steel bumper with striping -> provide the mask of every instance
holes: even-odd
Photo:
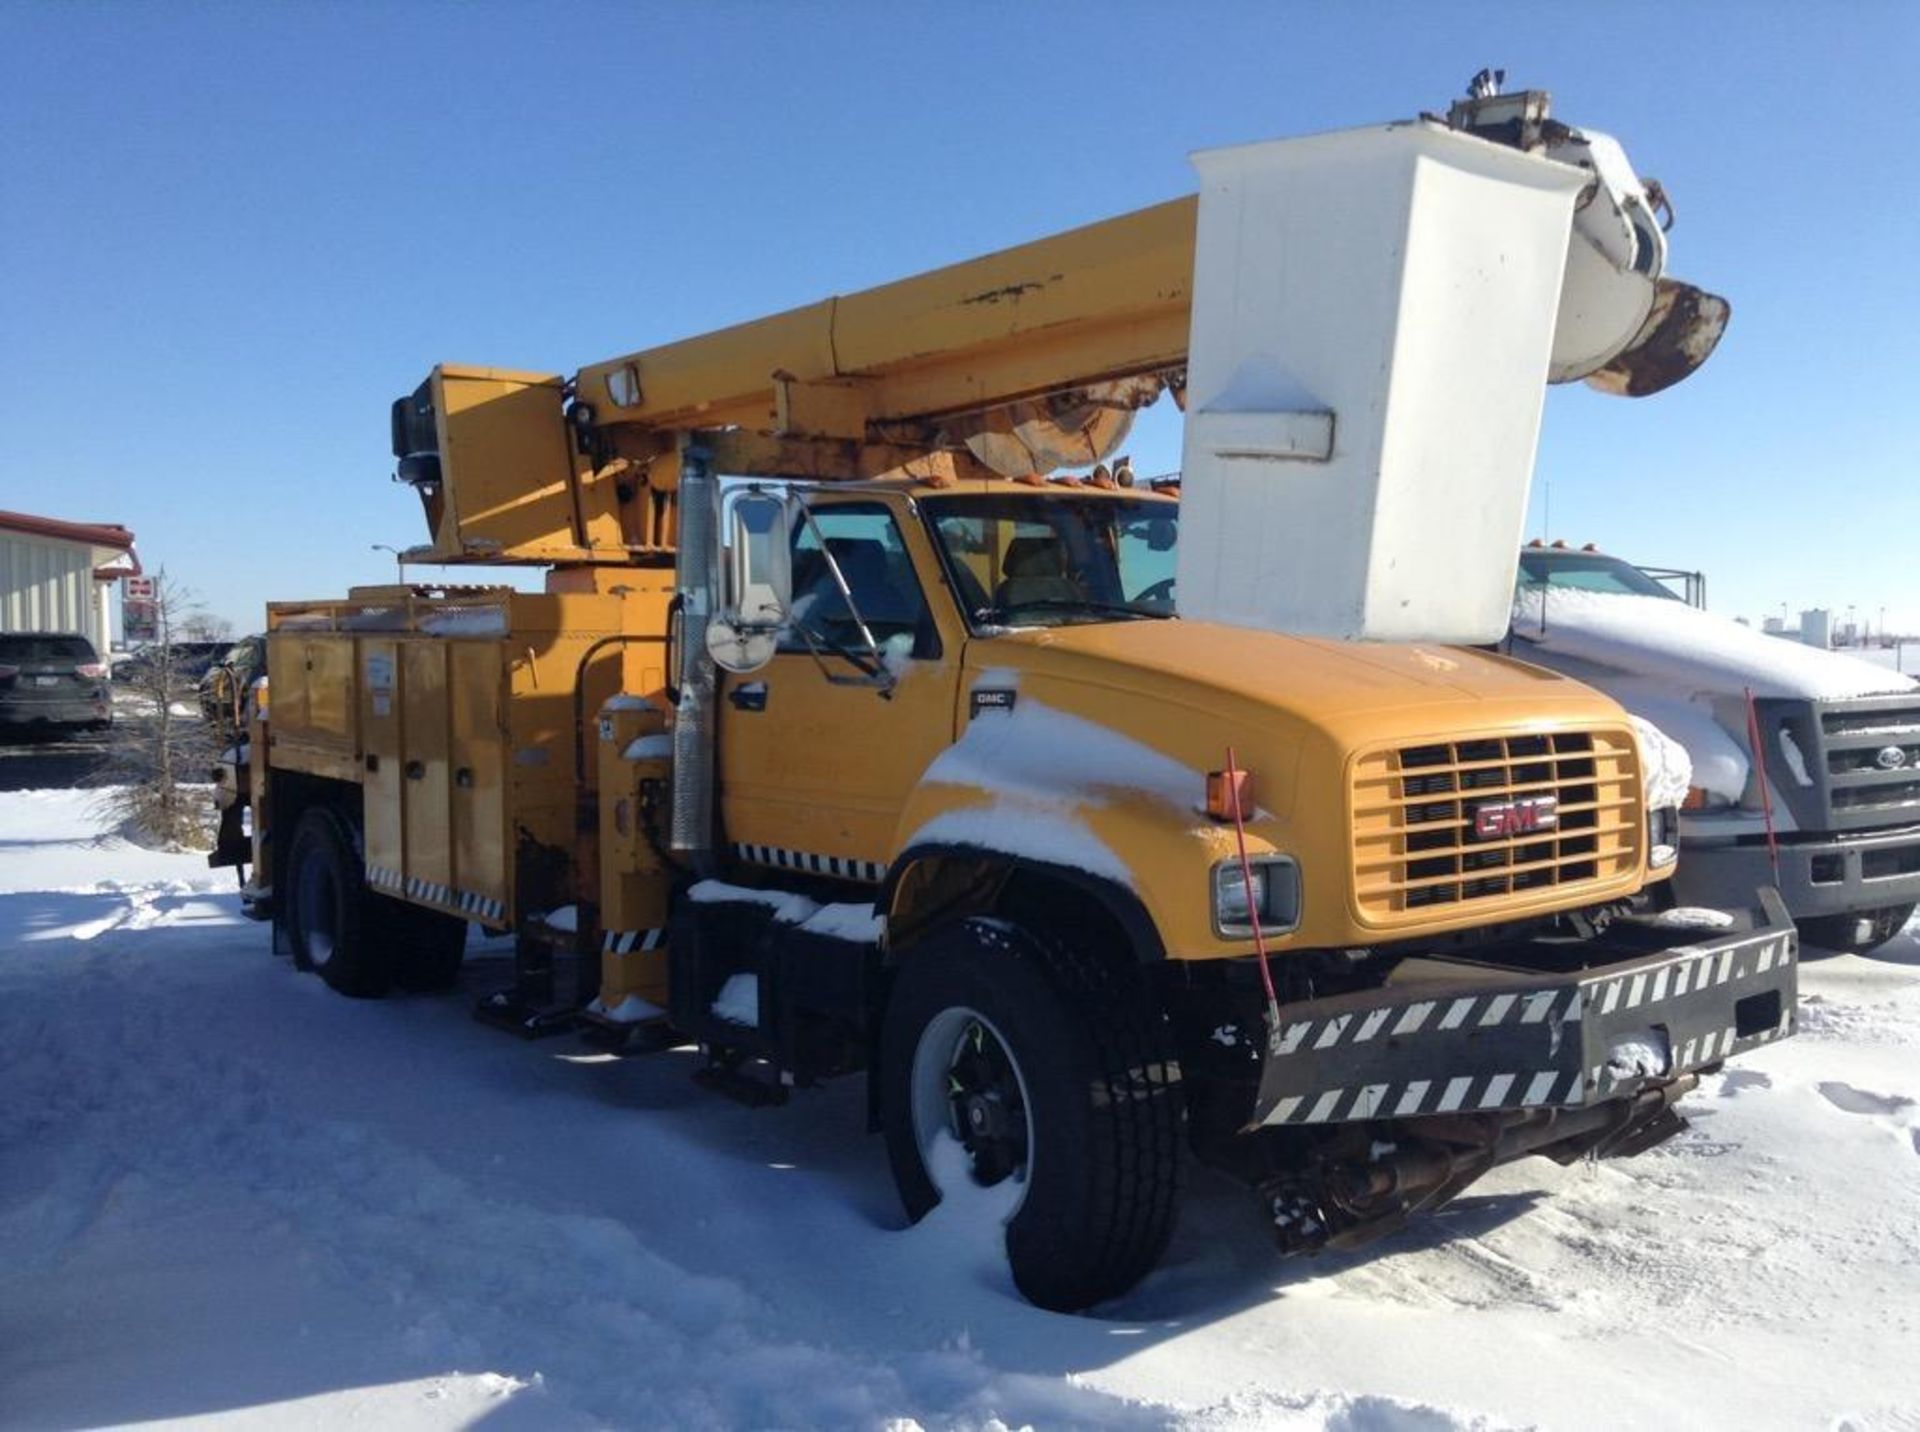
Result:
[[[1299,1126],[1474,1112],[1587,1107],[1707,1066],[1794,1032],[1796,1013],[1798,948],[1794,927],[1773,890],[1760,891],[1760,908],[1729,930],[1698,930],[1625,920],[1597,940],[1615,959],[1552,973],[1449,959],[1409,960],[1388,984],[1376,990],[1284,1006],[1262,1070],[1253,1124]]]

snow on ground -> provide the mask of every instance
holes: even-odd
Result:
[[[1073,1319],[1024,1306],[980,1240],[992,1210],[952,1206],[906,1231],[856,1084],[798,1094],[788,1109],[747,1110],[694,1087],[684,1051],[618,1061],[566,1040],[522,1044],[471,1022],[471,1001],[506,975],[502,946],[478,947],[457,996],[360,1003],[339,998],[269,954],[266,930],[239,918],[231,874],[95,837],[80,795],[0,795],[0,1423],[29,1427],[174,1420],[287,1424],[732,1427],[965,1426],[1413,1429],[1654,1426],[1914,1428],[1920,1410],[1920,923],[1879,960],[1843,957],[1806,968],[1802,1036],[1739,1063],[1686,1102],[1693,1130],[1639,1160],[1560,1169],[1539,1159],[1497,1172],[1450,1209],[1363,1254],[1282,1263],[1272,1256],[1244,1193],[1196,1173],[1168,1264],[1122,1302]]]

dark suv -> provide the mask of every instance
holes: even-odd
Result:
[[[0,633],[0,730],[37,726],[80,726],[104,730],[112,719],[107,668],[87,637],[68,633]]]

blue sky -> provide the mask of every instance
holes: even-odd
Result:
[[[1530,530],[1541,530],[1541,481],[1551,480],[1552,532],[1650,562],[1706,568],[1716,609],[1734,614],[1850,604],[1920,634],[1919,268],[1906,152],[1920,12],[1914,5],[1301,6],[295,5],[0,4],[0,507],[129,524],[143,549],[243,629],[257,627],[265,599],[327,595],[392,571],[370,544],[424,540],[416,501],[388,481],[386,406],[442,359],[556,371],[971,255],[1192,190],[1188,150],[1438,111],[1484,63],[1553,93],[1561,117],[1613,132],[1675,198],[1674,272],[1731,298],[1735,316],[1719,354],[1669,394],[1629,404],[1574,387],[1550,395]],[[1143,471],[1177,466],[1178,429],[1149,421],[1132,444]]]

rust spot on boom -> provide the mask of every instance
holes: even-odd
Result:
[[[976,294],[962,299],[962,303],[969,305],[982,304],[995,304],[1007,299],[1017,300],[1025,293],[1038,290],[1046,286],[1044,281],[1033,281],[1007,285],[1003,287]],[[1052,279],[1058,279],[1060,275],[1054,275]]]

